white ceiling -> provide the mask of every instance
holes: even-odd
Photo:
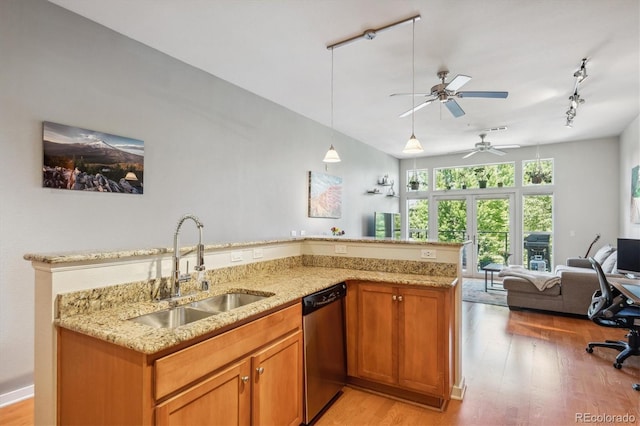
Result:
[[[423,18],[415,24],[415,92],[427,92],[439,82],[436,73],[443,68],[450,70],[449,80],[460,73],[474,78],[460,90],[510,92],[507,99],[457,99],[467,114],[457,119],[437,102],[415,113],[415,133],[425,148],[425,155],[437,155],[472,148],[483,129],[507,125],[509,131],[490,133],[487,139],[495,144],[530,145],[588,139],[619,135],[640,112],[640,1],[631,0],[385,0],[49,0],[61,6],[316,121],[331,126],[331,52],[325,46],[418,14]],[[393,92],[411,92],[411,23],[379,33],[373,41],[362,39],[334,50],[334,129],[399,158],[407,158],[401,151],[411,132],[411,116],[402,119],[397,116],[411,107],[411,97],[389,97]],[[587,101],[579,107],[573,129],[563,127],[576,72],[583,57],[588,57],[587,69],[589,76],[580,87],[580,95]]]

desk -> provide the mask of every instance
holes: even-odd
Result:
[[[504,264],[490,263],[481,268],[484,271],[485,275],[485,292],[487,292],[488,288],[490,288],[496,290],[500,290],[505,291],[502,289],[494,288],[493,277],[494,272],[499,272],[504,268]],[[491,283],[490,287],[487,286],[488,282],[488,273],[490,272]]]
[[[632,301],[635,305],[640,305],[640,280],[635,279],[621,278],[608,278],[608,280],[612,286],[622,293],[626,297]]]

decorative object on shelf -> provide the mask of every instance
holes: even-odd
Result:
[[[385,175],[379,178],[378,180],[378,184],[380,185],[387,186],[393,183],[390,180],[388,174],[385,174]]]
[[[573,93],[569,98],[570,101],[569,108],[566,112],[566,122],[565,126],[569,128],[573,127],[573,121],[577,114],[577,107],[582,104],[586,101],[582,98],[581,98],[578,92],[578,89],[581,83],[587,78],[586,63],[588,59],[583,57],[580,67],[573,75],[575,78]]]
[[[334,176],[328,174],[309,171],[309,186],[308,217],[327,218],[341,218],[342,177]]]
[[[143,195],[144,160],[144,141],[135,139],[51,122],[43,122],[43,187],[58,189],[98,192],[106,192]]]
[[[340,236],[345,235],[345,231],[340,229],[341,228],[336,227],[332,227],[331,230],[333,235],[336,236]]]
[[[371,194],[379,194],[381,193],[379,189],[378,188],[374,188],[366,191],[368,192],[366,193]]]
[[[387,192],[387,196],[394,197],[396,194],[394,188],[394,180],[391,180],[389,186],[390,184],[390,186]]]
[[[414,129],[415,119],[415,113],[413,109],[415,97],[415,19],[413,19],[412,24],[412,89],[411,104],[412,110],[411,114],[412,120],[412,132],[410,138],[403,149],[403,153],[410,154],[415,154],[422,153],[424,150],[418,139],[416,138]]]

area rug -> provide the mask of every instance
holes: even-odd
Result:
[[[463,301],[469,302],[489,304],[507,307],[506,298],[506,291],[500,290],[496,290],[489,288],[487,292],[484,291],[484,279],[477,279],[463,278],[462,295]],[[502,289],[502,285],[494,280],[494,287],[497,288]]]

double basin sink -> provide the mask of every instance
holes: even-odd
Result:
[[[272,295],[265,295],[251,294],[239,292],[230,292],[180,306],[132,318],[129,320],[157,328],[174,328],[194,322],[215,315],[233,310],[264,299]]]

